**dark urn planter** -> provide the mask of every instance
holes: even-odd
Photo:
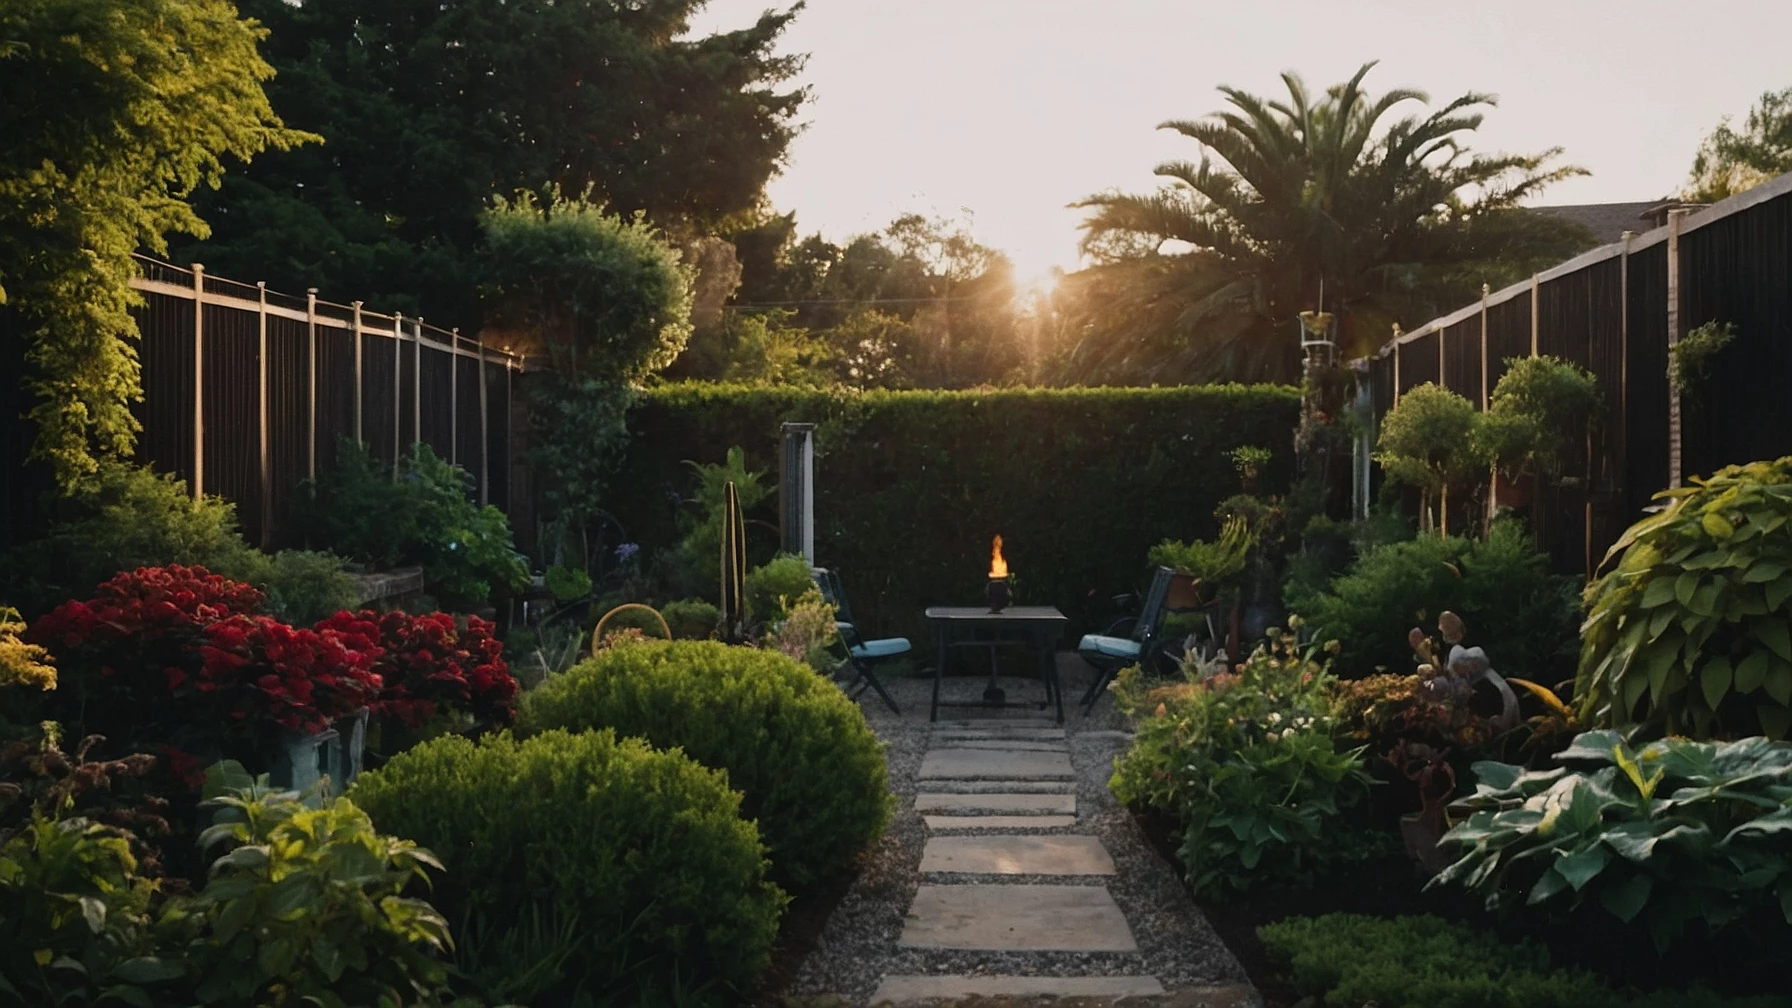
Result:
[[[992,579],[987,582],[985,593],[986,600],[992,613],[999,613],[1011,603],[1011,591],[1009,582],[1006,578]]]

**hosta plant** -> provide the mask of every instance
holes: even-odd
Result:
[[[1556,757],[1565,766],[1538,772],[1494,761],[1474,764],[1478,789],[1466,802],[1476,810],[1440,841],[1453,862],[1430,884],[1466,886],[1483,894],[1491,906],[1521,899],[1527,904],[1566,909],[1596,904],[1623,922],[1643,921],[1659,949],[1668,947],[1691,921],[1714,931],[1756,910],[1792,918],[1792,745],[1755,737],[1720,744],[1672,737],[1635,750],[1615,731],[1586,731]]]
[[[1759,733],[1778,739],[1792,729],[1792,532],[1792,458],[1725,468],[1692,486],[1663,492],[1666,509],[1632,526],[1606,556],[1618,565],[1590,587],[1575,694],[1583,718],[1619,729],[1642,724],[1650,732],[1726,738]]]

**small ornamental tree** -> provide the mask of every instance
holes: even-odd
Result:
[[[1589,372],[1570,362],[1547,356],[1507,359],[1507,370],[1493,390],[1487,410],[1474,430],[1477,453],[1512,480],[1526,474],[1553,475],[1559,471],[1562,453],[1572,438],[1584,434],[1586,424],[1601,406],[1597,382]]]
[[[1426,382],[1402,394],[1391,411],[1383,418],[1375,458],[1390,478],[1419,488],[1422,494],[1421,513],[1424,526],[1430,528],[1432,500],[1438,500],[1439,533],[1448,534],[1448,488],[1453,484],[1459,485],[1478,470],[1479,458],[1472,443],[1478,415],[1469,400],[1438,385]]]

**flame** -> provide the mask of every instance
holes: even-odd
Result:
[[[1009,576],[1009,569],[1002,552],[1002,538],[999,534],[993,538],[991,568],[988,576],[991,580],[1004,579]]]

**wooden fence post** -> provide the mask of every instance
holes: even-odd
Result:
[[[1393,384],[1391,404],[1397,405],[1401,394],[1401,331],[1398,323],[1394,323],[1392,329],[1393,358]]]
[[[362,301],[357,300],[352,303],[352,336],[354,343],[354,437],[358,446],[364,445],[363,428],[363,360]]]
[[[267,298],[266,281],[258,281],[258,425],[260,512],[260,545],[265,550],[271,549],[273,520],[269,383],[270,361],[268,351]]]
[[[1667,343],[1670,361],[1681,336],[1680,285],[1681,277],[1680,254],[1680,237],[1683,220],[1689,211],[1683,208],[1670,210],[1668,215],[1667,256]],[[1668,488],[1680,488],[1682,481],[1682,410],[1679,388],[1669,387],[1669,463]]]
[[[1538,274],[1533,274],[1531,281],[1531,335],[1530,356],[1536,358],[1539,354],[1540,312],[1539,300],[1540,282]]]
[[[317,364],[316,313],[317,287],[307,289],[307,362],[308,372],[307,391],[307,466],[308,478],[316,479],[317,433]]]
[[[1487,341],[1488,335],[1488,302],[1490,295],[1490,285],[1484,282],[1481,288],[1480,315],[1480,408],[1484,411],[1488,409],[1490,397]]]
[[[204,314],[204,265],[195,261],[191,266],[194,291],[194,391],[192,424],[193,440],[192,493],[195,499],[202,497],[204,492]]]
[[[401,350],[403,330],[403,313],[395,313],[393,334],[394,396],[392,412],[393,432],[393,453],[392,468],[395,479],[398,471],[399,461],[402,452],[401,423],[402,412],[401,408],[402,390],[401,367]]]
[[[421,425],[421,347],[424,323],[421,316],[414,320],[413,412],[413,443],[420,443],[424,441]]]
[[[480,449],[479,453],[480,465],[480,502],[482,506],[489,503],[489,445],[488,398],[486,386],[486,366],[483,339],[478,342],[478,381],[480,420]]]
[[[459,331],[458,327],[453,327],[450,332],[449,377],[450,405],[450,432],[449,459],[452,464],[458,464],[458,381]]]

